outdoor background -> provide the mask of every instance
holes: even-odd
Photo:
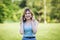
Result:
[[[36,36],[36,39],[39,40],[60,40],[60,0],[0,0],[0,40],[21,40],[22,39],[22,35],[19,33],[20,27],[20,19],[23,14],[25,7],[29,7],[34,14],[36,20],[39,22],[38,29]]]

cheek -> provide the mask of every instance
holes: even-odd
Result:
[[[33,15],[29,14],[30,17],[33,17],[31,16]]]

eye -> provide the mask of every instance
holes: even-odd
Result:
[[[27,14],[32,14],[30,12]]]
[[[31,13],[27,13],[25,14],[29,14]]]

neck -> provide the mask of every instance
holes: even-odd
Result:
[[[32,20],[29,19],[25,22],[30,22]]]

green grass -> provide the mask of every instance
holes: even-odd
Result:
[[[36,35],[36,39],[39,40],[60,40],[60,23],[57,23],[53,24],[55,23],[51,23],[49,24],[39,24],[38,30]],[[19,23],[7,23],[3,24],[0,24],[0,40],[21,40],[22,38],[21,34],[19,32]]]

